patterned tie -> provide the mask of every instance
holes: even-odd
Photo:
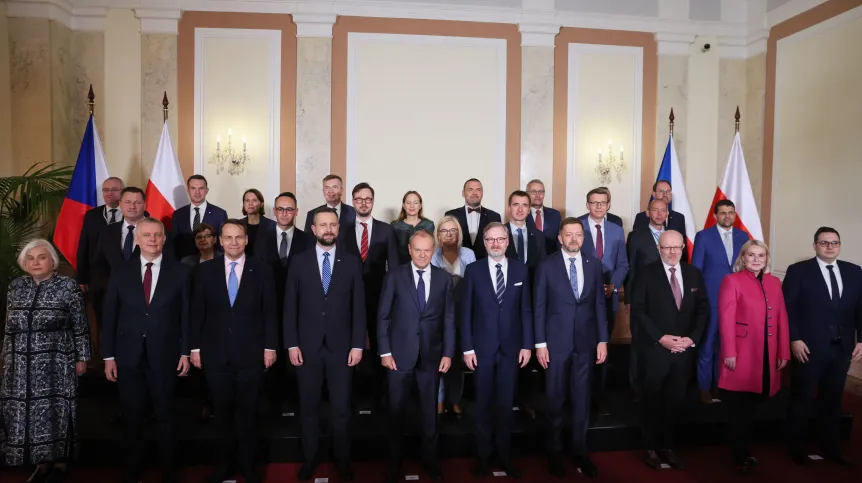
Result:
[[[135,225],[129,225],[127,234],[124,241],[123,254],[124,260],[130,260],[132,256],[134,243],[134,233]]]
[[[195,214],[192,225],[192,231],[201,222],[200,209],[199,207],[195,207],[194,210],[195,210]]]
[[[519,228],[517,231],[516,248],[517,250],[518,260],[522,262],[522,263],[526,263],[526,255],[525,250],[523,233],[523,229]]]
[[[675,275],[676,269],[677,268],[673,267],[669,269],[671,275],[670,277],[671,283],[670,281],[671,288],[676,305],[679,311],[681,305],[682,297],[682,293],[681,288]]]
[[[146,306],[149,306],[150,302],[150,297],[152,286],[152,269],[153,263],[149,261],[146,265],[146,269],[143,280],[143,287],[145,298]]]
[[[424,311],[426,305],[425,290],[425,283],[423,278],[424,270],[416,270],[419,277],[417,285],[417,300],[419,308],[420,313]]]
[[[578,300],[579,298],[578,283],[578,279],[577,270],[575,264],[576,258],[569,258],[570,265],[569,269],[570,281],[571,285],[575,299]]]
[[[331,282],[331,267],[329,258],[330,254],[328,251],[323,253],[324,258],[322,266],[322,283],[324,294],[326,295]]]
[[[111,224],[115,223],[117,221],[116,219],[116,215],[117,209],[115,208],[109,210],[111,214],[111,215],[110,219],[108,223]]]
[[[360,253],[363,263],[367,258],[369,246],[368,232],[367,227],[367,222],[360,222],[362,226],[362,230],[360,246]]]
[[[231,269],[228,280],[228,291],[229,299],[231,307],[233,307],[238,291],[238,286],[239,284],[235,269],[237,262],[230,262]]]
[[[601,260],[603,259],[603,236],[601,224],[596,224],[595,226],[597,231],[595,243],[596,245],[595,250],[597,258]]]
[[[505,291],[505,285],[504,276],[502,270],[502,265],[498,263],[495,265],[497,270],[496,273],[496,297],[498,302],[501,306],[503,300],[503,296]]]
[[[536,211],[535,222],[536,227],[539,231],[543,231],[543,226],[542,213],[541,209]]]
[[[279,258],[283,261],[287,259],[288,255],[288,241],[286,232],[281,232],[281,239],[279,247]]]

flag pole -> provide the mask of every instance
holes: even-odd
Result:
[[[669,131],[671,136],[673,135],[674,129],[674,122],[675,118],[673,110],[673,108],[672,107],[670,112],[669,119]]]
[[[88,97],[88,101],[87,103],[89,111],[89,115],[93,116],[94,112],[94,101],[95,97],[92,85],[91,83],[89,87]]]
[[[741,116],[740,113],[739,108],[737,105],[734,119],[735,117],[735,132],[739,133],[740,121]]]
[[[168,115],[168,106],[169,104],[167,96],[165,90],[162,102],[163,108],[163,121],[167,123]]]

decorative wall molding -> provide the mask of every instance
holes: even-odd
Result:
[[[695,35],[687,33],[657,32],[655,36],[657,42],[659,55],[677,55],[688,56],[691,44],[695,41]]]
[[[791,18],[826,2],[828,0],[790,0],[790,1],[766,13],[766,27],[770,28]]]
[[[561,26],[557,24],[529,23],[521,23],[518,25],[521,36],[521,46],[554,47],[556,35],[559,33]]]
[[[178,24],[182,14],[182,11],[178,9],[136,8],[135,13],[141,24],[141,33],[159,33],[178,34]]]
[[[297,37],[305,37],[328,38],[332,38],[332,28],[337,19],[337,15],[330,13],[292,13],[293,22],[297,25]]]

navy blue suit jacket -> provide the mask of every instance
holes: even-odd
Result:
[[[347,230],[351,229],[354,225],[355,219],[355,210],[353,207],[342,202],[339,209],[339,239],[343,237]],[[306,217],[304,231],[313,236],[312,228],[315,211],[321,208],[328,207],[325,203],[307,212]]]
[[[412,272],[412,261],[390,270],[385,277],[377,315],[377,333],[379,355],[391,353],[399,370],[407,370],[415,368],[420,356],[423,365],[438,366],[442,357],[455,357],[455,308],[452,277],[445,270],[429,265],[426,269],[431,270],[428,297],[424,311],[419,311],[417,291]]]
[[[527,267],[531,283],[537,265],[548,255],[546,247],[547,243],[546,238],[543,233],[538,230],[534,224],[528,221],[525,225],[524,242],[527,255],[526,267]],[[516,233],[512,232],[510,224],[506,222],[506,226],[509,231],[509,243],[505,254],[506,258],[518,260],[516,246]]]
[[[629,266],[626,248],[626,242],[624,230],[620,226],[606,218],[603,235],[604,249],[601,261],[603,268],[603,284],[612,284],[615,288],[612,298],[611,305],[607,310],[615,312],[619,304],[618,289],[622,288],[629,270]],[[592,233],[589,226],[589,215],[582,215],[579,219],[584,225],[584,242],[581,249],[585,255],[596,256],[595,242],[592,237]]]
[[[789,266],[783,281],[783,288],[789,324],[791,341],[803,340],[808,347],[812,357],[827,353],[833,336],[827,324],[832,320],[838,324],[841,337],[841,344],[845,354],[849,357],[856,343],[862,342],[862,270],[859,265],[837,260],[843,286],[840,301],[836,307],[832,302],[827,285],[815,257]]]
[[[535,338],[537,344],[546,343],[550,353],[555,354],[575,352],[586,354],[595,351],[598,342],[609,342],[606,307],[603,285],[603,271],[601,263],[597,258],[582,254],[583,273],[577,275],[584,277],[583,290],[576,301],[573,293],[562,252],[558,251],[548,257],[537,267],[533,297]]]
[[[496,292],[496,276],[493,280],[487,258],[468,265],[464,275],[460,306],[461,318],[461,347],[464,352],[474,350],[480,360],[493,357],[499,349],[506,356],[517,359],[520,349],[533,350],[533,323],[530,284],[526,266],[516,259],[508,259],[506,274],[506,287],[501,305],[497,303]]]
[[[174,211],[171,221],[171,238],[173,242],[177,260],[182,260],[185,256],[196,254],[197,250],[193,234],[193,228],[190,221],[191,217],[191,205],[187,204]],[[201,218],[201,223],[205,223],[213,227],[216,231],[216,243],[218,246],[218,238],[221,233],[221,227],[228,218],[227,214],[225,210],[211,203],[207,202],[207,207]]]
[[[723,232],[719,232],[718,225],[702,230],[696,234],[691,264],[700,270],[703,277],[711,307],[716,308],[718,304],[718,294],[723,277],[733,272],[732,263],[728,262],[722,238]],[[742,245],[749,240],[749,234],[735,227],[732,231],[733,259],[734,263],[739,255]]]
[[[561,213],[557,210],[546,206],[542,208],[543,214],[543,223],[542,230],[546,239],[546,251],[549,255],[560,248],[558,237],[562,220]],[[528,217],[528,222],[535,226],[535,220],[531,209]]]

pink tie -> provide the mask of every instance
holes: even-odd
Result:
[[[596,247],[595,253],[597,258],[601,260],[603,259],[603,237],[602,233],[601,224],[596,224],[595,226],[597,230],[596,239],[595,243]]]
[[[671,287],[673,295],[678,311],[681,307],[682,295],[681,289],[677,280],[675,276],[676,268],[671,268],[669,269],[671,276]]]
[[[538,211],[537,209],[535,219],[535,224],[538,231],[543,231],[542,217],[542,213],[539,209]]]

